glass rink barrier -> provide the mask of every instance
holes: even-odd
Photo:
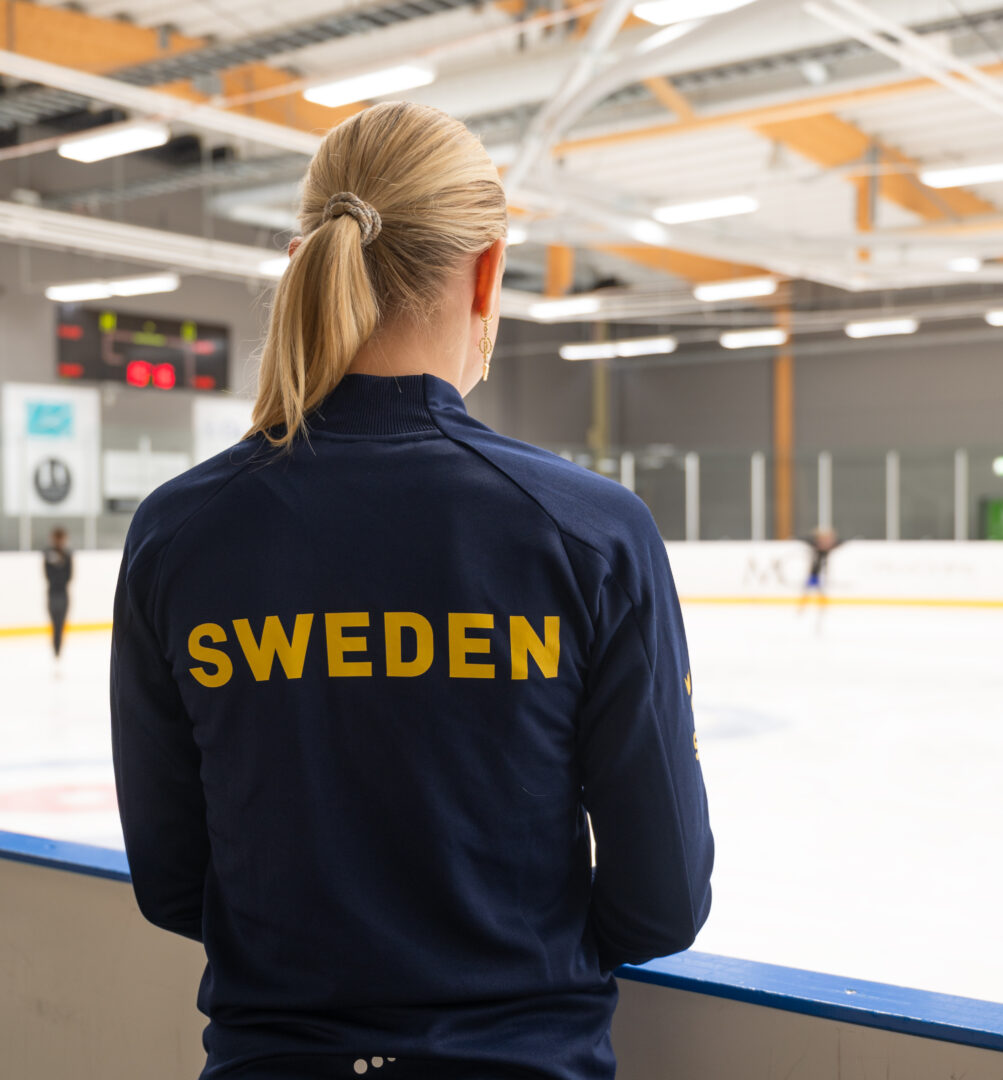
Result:
[[[0,832],[0,1032],[5,1076],[47,1080],[107,1080],[111,1077],[175,1080],[197,1077],[203,1063],[199,1037],[204,1022],[193,1000],[204,960],[200,945],[145,924],[134,903],[124,853]],[[618,971],[621,998],[612,1029],[620,1080],[828,1080],[948,1080],[997,1080],[1003,1073],[1003,1005],[696,952],[689,952]]]

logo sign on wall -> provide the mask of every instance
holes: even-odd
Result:
[[[100,415],[99,396],[97,390],[10,383],[2,387],[3,467],[3,506],[5,514],[59,517],[90,516],[100,512],[99,452],[100,444]]]
[[[195,398],[192,407],[193,455],[195,463],[199,463],[235,445],[250,428],[253,404],[250,400],[233,397],[215,397]]]

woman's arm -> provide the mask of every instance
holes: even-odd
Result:
[[[598,621],[594,665],[580,731],[585,806],[590,812],[596,843],[596,868],[590,918],[604,970],[680,951],[692,944],[710,909],[713,843],[691,709],[692,683],[682,619],[663,544],[655,531],[635,563],[640,575],[633,585],[639,594],[631,597],[611,575],[605,582]]]
[[[199,773],[200,754],[175,681],[146,613],[150,599],[145,582],[152,580],[152,559],[137,571],[130,567],[130,549],[127,543],[115,599],[111,673],[112,744],[119,807],[134,890],[143,916],[158,926],[196,940],[202,939],[202,896],[209,855],[205,805]]]

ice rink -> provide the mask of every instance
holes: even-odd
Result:
[[[998,924],[1003,874],[1003,610],[832,606],[820,623],[814,609],[800,614],[793,606],[695,605],[686,607],[700,748],[718,848],[713,912],[695,947],[701,950],[1003,1002],[1003,935]],[[109,635],[91,632],[70,634],[58,678],[44,636],[0,638],[3,702],[0,723],[0,828],[121,847],[114,797],[106,699]]]

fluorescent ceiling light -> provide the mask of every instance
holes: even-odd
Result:
[[[856,322],[847,324],[844,329],[847,336],[858,339],[882,336],[902,335],[915,333],[919,326],[918,320],[910,318],[883,320]]]
[[[100,281],[92,281],[50,286],[45,289],[45,296],[50,300],[58,302],[69,303],[110,298],[112,294],[106,282]]]
[[[310,102],[330,107],[346,105],[412,89],[432,83],[437,75],[433,67],[421,64],[404,64],[311,87],[303,92],[303,97]]]
[[[544,300],[530,305],[528,310],[531,317],[547,321],[560,319],[573,316],[593,314],[599,311],[601,306],[600,302],[596,297],[580,296],[563,299]]]
[[[677,340],[668,336],[628,339],[616,342],[617,355],[621,357],[628,357],[669,354],[675,351],[677,347]]]
[[[674,338],[666,336],[628,339],[618,341],[562,345],[558,352],[562,359],[571,361],[643,356],[665,354],[675,351],[677,343]]]
[[[180,278],[178,274],[171,272],[141,275],[108,280],[98,280],[59,284],[46,288],[45,295],[48,299],[58,302],[71,303],[109,298],[117,296],[122,297],[144,295],[176,291],[180,284]]]
[[[724,348],[731,349],[737,349],[757,347],[778,346],[786,343],[788,339],[788,332],[782,328],[767,328],[726,332],[721,335],[719,341]]]
[[[528,231],[525,227],[518,225],[509,225],[507,230],[506,241],[506,246],[510,247],[525,243],[528,238]]]
[[[655,209],[653,215],[657,221],[667,224],[677,224],[722,218],[755,212],[759,207],[759,201],[752,196],[738,195],[686,203],[662,206]]]
[[[167,142],[170,136],[169,128],[160,122],[141,121],[106,127],[92,133],[68,138],[59,144],[58,153],[62,157],[86,163],[90,163],[163,145]]]
[[[994,459],[992,463],[992,470],[995,476],[1003,477],[1003,456],[999,456]]]
[[[987,312],[984,317],[986,322],[990,325],[996,327],[1003,327],[1003,310],[992,310]]]
[[[258,270],[262,275],[278,279],[281,278],[290,261],[288,255],[284,255],[269,259],[264,260],[258,264]]]
[[[978,165],[974,165],[922,170],[919,175],[922,182],[932,188],[946,188],[1003,181],[1003,162]]]
[[[570,361],[581,361],[599,359],[608,359],[617,357],[617,351],[614,343],[591,343],[587,344],[569,344],[560,347],[559,354],[562,359]]]
[[[160,274],[130,277],[109,281],[107,284],[113,296],[131,296],[170,292],[176,291],[180,284],[180,278],[178,274],[171,272]]]
[[[645,0],[633,7],[633,14],[639,18],[652,24],[662,26],[693,19],[700,19],[736,10],[755,1],[753,0]]]
[[[947,261],[947,268],[953,272],[964,273],[975,273],[982,269],[982,259],[972,256],[958,256]]]
[[[779,285],[774,277],[750,277],[747,278],[701,284],[694,288],[693,293],[696,299],[707,302],[767,296],[775,294]]]

